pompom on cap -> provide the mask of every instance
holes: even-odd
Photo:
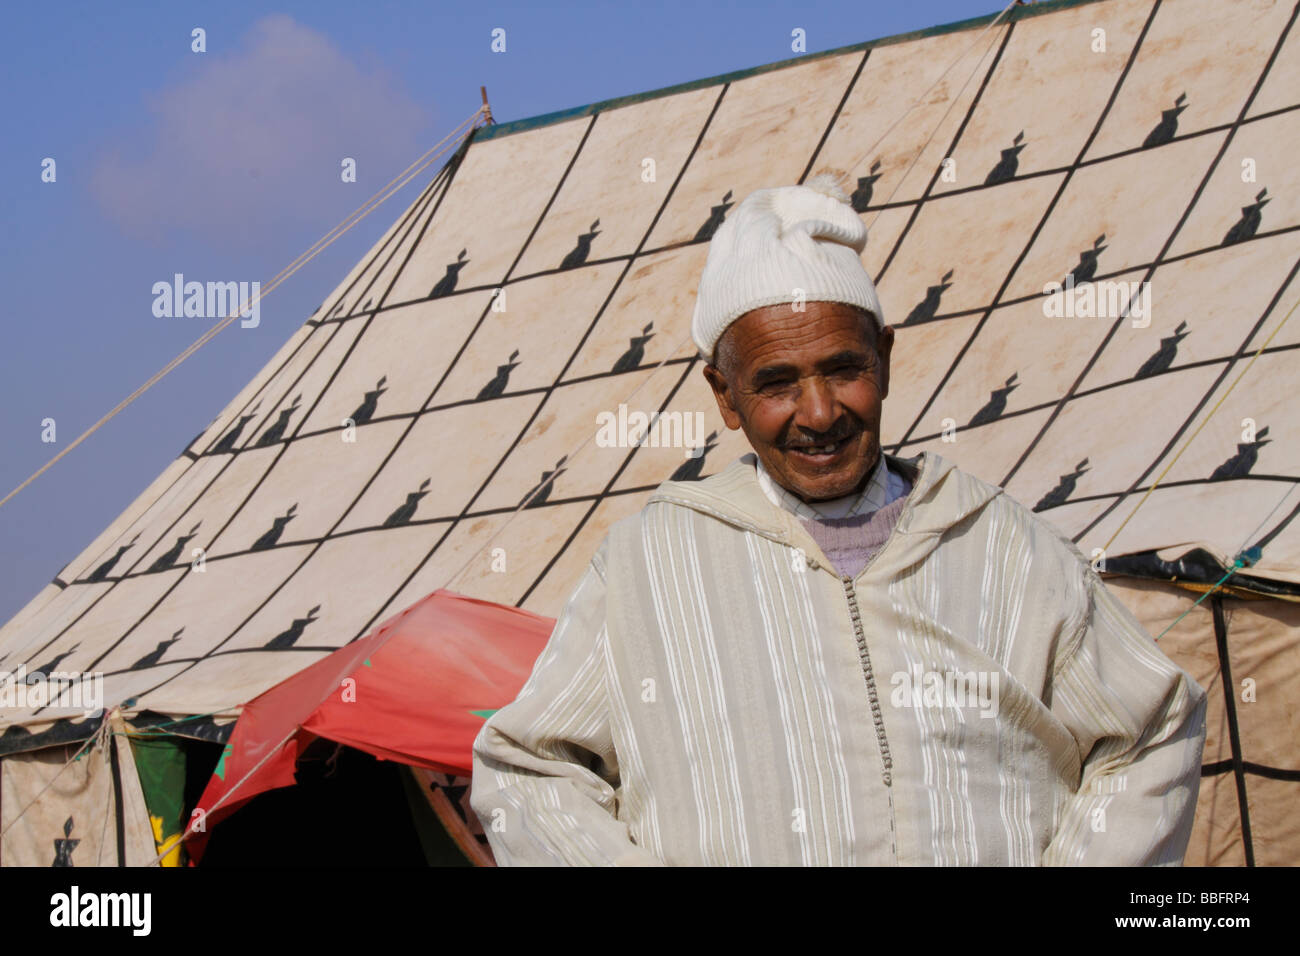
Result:
[[[833,170],[828,170],[815,175],[804,184],[805,188],[811,189],[847,205],[852,203],[850,197],[844,190],[842,184],[846,177],[843,173]]]

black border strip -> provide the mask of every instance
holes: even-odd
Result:
[[[1240,812],[1242,837],[1247,866],[1252,868],[1255,864],[1241,747],[1239,723],[1235,705],[1235,686],[1232,679],[1228,648],[1227,627],[1223,611],[1222,596],[1216,593],[1211,597],[1211,602],[1217,654],[1219,659],[1221,682],[1223,686],[1225,709],[1228,725],[1233,769]]]

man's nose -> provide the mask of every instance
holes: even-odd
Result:
[[[795,423],[807,430],[820,433],[829,430],[836,419],[835,407],[836,403],[830,388],[822,377],[814,376],[804,381],[800,393]]]

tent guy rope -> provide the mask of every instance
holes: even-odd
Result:
[[[303,266],[348,231],[429,165],[454,146],[458,146],[472,129],[476,120],[485,115],[486,106],[483,106],[399,174],[389,183],[283,269],[253,298],[240,304],[235,310],[209,329],[193,343],[118,404],[2,499],[0,505],[4,505],[184,361],[233,322],[246,309],[279,286]],[[468,124],[472,126],[454,144],[444,145]]]
[[[1102,547],[1103,551],[1108,550],[1110,546],[1141,507],[1148,499],[1201,431],[1219,409],[1227,398],[1250,370],[1255,362],[1280,330],[1284,327],[1300,304],[1300,298],[1297,301],[1259,347],[1237,377],[1219,399],[1193,432],[1183,443],[1178,451],[1128,515]]]

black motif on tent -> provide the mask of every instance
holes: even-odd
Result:
[[[1176,357],[1178,344],[1191,332],[1185,331],[1187,323],[1183,320],[1170,336],[1162,337],[1160,348],[1146,360],[1135,375],[1135,379],[1140,379],[1156,375],[1169,369]]]
[[[373,299],[368,298],[362,307],[361,311],[369,311],[373,303]]]
[[[275,650],[286,649],[293,646],[302,635],[307,626],[317,620],[316,615],[321,606],[317,605],[309,610],[305,618],[295,618],[290,627],[273,638],[264,645],[264,649]]]
[[[592,241],[599,233],[598,227],[600,219],[596,218],[592,223],[588,232],[580,234],[577,238],[575,247],[565,256],[559,268],[562,270],[576,267],[585,263],[590,253]]]
[[[80,641],[66,651],[57,655],[45,664],[30,671],[27,677],[27,682],[30,683],[33,678],[39,676],[43,676],[48,680],[62,661],[73,654],[80,647]]]
[[[557,461],[554,470],[544,471],[538,484],[529,490],[523,499],[527,502],[524,506],[528,508],[539,506],[547,500],[552,489],[554,481],[566,470],[563,466],[567,458],[567,454]]]
[[[441,794],[436,799],[440,802],[445,799],[472,835],[483,845],[487,846],[487,838],[483,833],[480,821],[470,805],[467,797],[471,782],[469,778],[436,773],[431,775],[427,783],[430,794]]]
[[[195,537],[200,526],[201,520],[186,534],[178,537],[174,545],[157,558],[149,568],[149,572],[155,572],[167,570],[174,565],[182,553],[186,544]]]
[[[1079,478],[1087,471],[1088,459],[1086,458],[1077,464],[1071,473],[1060,476],[1058,483],[1054,488],[1041,498],[1032,510],[1038,512],[1064,504],[1070,495],[1074,492]]]
[[[152,667],[158,664],[168,648],[179,640],[185,628],[181,627],[170,638],[159,641],[156,648],[139,659],[128,670],[135,670]]]
[[[236,444],[246,424],[254,418],[261,401],[252,407],[247,415],[241,415],[237,423],[218,443],[213,449],[213,454],[233,452]]]
[[[882,176],[877,172],[881,166],[880,160],[876,160],[870,168],[870,175],[859,177],[857,181],[857,186],[850,198],[852,208],[859,213],[866,211],[873,196],[874,184]]]
[[[280,441],[287,430],[290,418],[299,407],[302,393],[294,397],[292,405],[288,408],[281,410],[277,419],[262,435],[255,447],[267,447]]]
[[[341,300],[333,311],[331,317],[339,317],[345,312],[345,302]]]
[[[510,372],[521,363],[516,360],[520,351],[516,349],[511,354],[506,364],[498,366],[495,376],[482,387],[476,396],[476,401],[481,401],[498,397],[503,394],[507,386]]]
[[[431,479],[427,478],[420,485],[418,490],[407,494],[406,501],[391,513],[383,523],[382,527],[389,528],[405,525],[413,518],[421,499],[427,495]]]
[[[54,843],[55,857],[50,867],[55,868],[74,867],[71,857],[72,853],[81,841],[77,839],[70,839],[74,824],[73,816],[69,816],[63,827],[64,838],[55,838]]]
[[[701,448],[693,449],[694,454],[674,471],[669,479],[675,481],[694,481],[700,478],[708,452],[716,447],[718,434],[713,430],[706,439],[705,445]]]
[[[271,548],[275,546],[281,536],[286,525],[296,514],[297,503],[294,503],[283,516],[274,519],[272,527],[256,540],[249,550],[257,551]]]
[[[645,345],[654,335],[651,331],[654,322],[649,322],[642,330],[641,335],[631,337],[629,347],[617,360],[611,370],[611,374],[618,374],[634,370],[639,367],[644,357]]]
[[[377,402],[380,396],[385,392],[386,376],[382,376],[374,389],[365,392],[362,404],[349,416],[355,425],[360,425],[369,422],[377,410]]]
[[[1186,92],[1179,95],[1173,108],[1162,110],[1162,117],[1160,121],[1147,136],[1142,145],[1143,149],[1162,145],[1172,140],[1177,133],[1178,123],[1177,118],[1186,107]]]
[[[929,286],[923,300],[914,307],[902,324],[902,326],[913,325],[932,320],[937,313],[942,294],[951,287],[953,283],[949,281],[953,275],[953,270],[949,269],[943,276],[939,284]]]
[[[1091,281],[1096,274],[1099,256],[1107,247],[1105,243],[1105,234],[1103,233],[1094,240],[1094,246],[1090,249],[1085,249],[1080,253],[1079,262],[1073,269],[1062,281],[1061,285],[1066,288]]]
[[[973,417],[967,427],[975,427],[993,422],[1002,415],[1006,408],[1008,395],[1019,385],[1015,382],[1018,373],[1013,373],[1005,382],[1003,387],[993,390],[989,400]]]
[[[460,270],[471,261],[466,258],[468,249],[462,249],[459,253],[456,261],[447,265],[445,274],[432,289],[430,297],[438,297],[448,295],[455,290]]]
[[[1258,230],[1262,219],[1262,207],[1272,200],[1266,197],[1267,188],[1263,188],[1256,196],[1256,202],[1241,208],[1242,216],[1230,229],[1223,240],[1223,245],[1230,245],[1253,237]]]
[[[710,216],[698,230],[694,237],[693,242],[709,241],[717,229],[723,222],[729,209],[734,203],[731,199],[733,191],[729,190],[724,196],[721,203],[712,207]]]
[[[463,810],[461,806],[462,799],[469,789],[468,784],[456,784],[451,781],[466,779],[447,775],[443,775],[448,782],[441,785],[441,788],[447,796],[453,807],[457,808],[457,812],[463,816]]]
[[[1256,438],[1253,442],[1237,443],[1237,452],[1214,470],[1209,480],[1223,480],[1248,476],[1251,469],[1257,462],[1258,450],[1264,445],[1270,443],[1271,439],[1264,438],[1269,429],[1265,426],[1256,433]]]
[[[1025,147],[1026,143],[1022,142],[1024,135],[1023,129],[1017,135],[1013,141],[1013,146],[1001,150],[1001,159],[985,178],[984,185],[993,185],[1007,181],[1015,177],[1018,167],[1018,155]]]
[[[87,578],[87,582],[99,582],[104,581],[125,552],[135,544],[139,536],[138,532],[127,544],[119,547],[114,555],[97,567]]]

